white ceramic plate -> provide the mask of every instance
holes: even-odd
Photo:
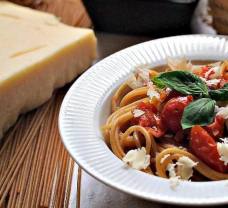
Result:
[[[123,50],[112,55],[93,66],[78,79],[72,86],[66,96],[62,104],[59,117],[59,128],[63,143],[71,155],[82,168],[97,179],[108,185],[125,192],[145,199],[162,202],[183,205],[207,205],[228,203],[228,181],[204,182],[183,182],[177,187],[175,191],[171,189],[169,180],[146,174],[130,168],[124,168],[122,161],[117,158],[109,149],[104,142],[100,131],[100,127],[104,122],[110,111],[110,98],[115,89],[124,81],[136,66],[144,64],[149,64],[156,66],[165,64],[167,56],[172,57],[185,57],[192,60],[223,60],[228,58],[228,42],[224,37],[200,35],[191,35],[187,36],[178,36],[149,41]]]

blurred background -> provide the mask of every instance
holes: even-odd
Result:
[[[69,25],[80,27],[87,27],[95,30],[98,41],[98,50],[100,59],[114,52],[131,45],[148,40],[156,38],[174,35],[193,34],[213,34],[228,35],[228,1],[224,0],[12,0],[12,2],[39,10],[54,14],[61,19],[61,21]]]
[[[36,9],[52,13],[61,18],[62,22],[70,25],[82,27],[92,27],[97,31],[112,33],[157,37],[167,36],[171,35],[208,32],[212,32],[220,34],[228,34],[228,13],[228,2],[225,0],[107,0],[56,0],[11,0],[16,3]],[[211,27],[211,30],[201,30],[207,27]]]

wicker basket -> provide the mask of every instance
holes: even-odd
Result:
[[[86,27],[91,27],[91,21],[83,4],[80,0],[11,0],[12,2],[25,6],[27,6],[40,10],[54,14],[60,18],[62,22],[73,26]]]
[[[209,5],[211,9],[211,13],[213,17],[213,25],[215,29],[216,29],[219,34],[228,35],[228,0],[210,0],[209,3]]]

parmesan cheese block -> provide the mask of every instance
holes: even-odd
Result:
[[[79,74],[89,67],[96,56],[96,39],[92,30],[88,29],[81,29],[68,26],[61,23],[55,16],[23,7],[4,1],[0,1],[0,137],[2,137],[3,133],[14,123],[20,114],[26,112],[39,106],[49,99],[56,88],[60,87],[73,80]]]

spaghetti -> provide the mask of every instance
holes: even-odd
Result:
[[[228,62],[226,61],[203,65],[195,65],[184,59],[177,60],[173,59],[168,59],[168,64],[162,72],[158,72],[157,68],[143,67],[138,67],[128,80],[119,87],[112,98],[111,113],[102,129],[103,135],[107,144],[118,158],[122,160],[130,166],[150,174],[165,178],[172,178],[195,181],[216,180],[228,179],[228,140],[226,137],[228,134],[226,124],[228,124],[228,107],[225,105],[228,100]]]

